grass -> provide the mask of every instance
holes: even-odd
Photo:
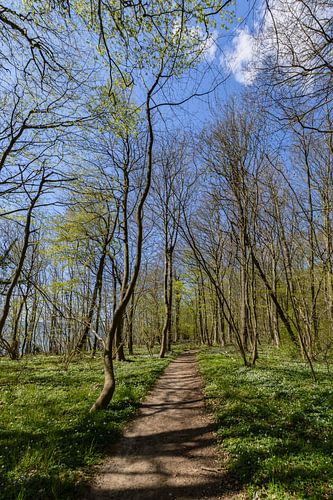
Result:
[[[239,359],[229,353],[204,353],[199,354],[199,365],[206,384],[205,391],[208,398],[208,403],[215,416],[217,424],[217,433],[226,479],[237,484],[238,488],[246,492],[247,498],[274,499],[333,499],[333,394],[332,375],[326,372],[324,367],[317,365],[318,382],[314,383],[307,367],[297,360],[282,359],[278,354],[263,355],[255,369],[241,367]]]
[[[108,410],[89,414],[90,407],[100,392],[103,376],[101,360],[84,357],[71,363],[67,370],[58,356],[38,356],[17,362],[0,359],[0,499],[11,500],[36,499],[72,499],[80,493],[80,485],[89,473],[89,466],[95,464],[106,454],[110,444],[118,438],[125,424],[134,414],[140,402],[170,359],[162,360],[145,356],[131,358],[131,363],[116,363],[117,386],[114,398]]]

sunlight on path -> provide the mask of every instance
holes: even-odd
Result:
[[[194,354],[189,352],[179,356],[175,361],[171,363],[156,383],[151,393],[142,405],[137,418],[129,425],[122,438],[112,451],[112,457],[102,466],[86,499],[126,499],[130,500],[141,499],[223,499],[239,498],[227,492],[227,482],[216,461],[216,451],[214,447],[213,423],[205,412],[200,377],[197,371]]]

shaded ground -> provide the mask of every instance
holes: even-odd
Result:
[[[89,499],[126,499],[130,500],[145,499],[222,499],[241,498],[232,492],[233,488],[227,476],[219,469],[213,434],[213,423],[205,412],[200,377],[197,371],[194,354],[189,352],[179,356],[175,361],[171,363],[156,383],[152,392],[141,406],[138,416],[129,426],[120,441],[111,451],[111,456],[99,470],[94,482],[84,498]]]
[[[332,374],[323,363],[314,363],[318,381],[314,383],[310,369],[296,356],[274,349],[261,350],[257,369],[241,368],[239,359],[233,353],[209,352],[201,352],[199,356],[200,370],[205,380],[207,397],[217,423],[216,432],[218,442],[223,442],[223,452],[228,455],[227,465],[229,473],[233,475],[247,492],[249,498],[276,499],[333,500],[333,395]]]

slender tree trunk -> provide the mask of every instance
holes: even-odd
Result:
[[[201,297],[202,305],[202,314],[203,332],[203,336],[205,340],[205,342],[209,347],[211,344],[211,342],[208,329],[208,324],[207,305],[205,289],[205,286],[202,269],[199,266],[200,276]]]
[[[116,360],[121,362],[126,361],[124,350],[123,335],[123,333],[124,317],[122,317],[118,324],[115,335],[115,344],[116,352],[115,354]]]
[[[109,241],[109,237],[103,246],[102,253],[100,258],[95,280],[93,292],[91,299],[87,316],[85,320],[82,334],[76,346],[76,351],[81,352],[86,345],[87,341],[91,328],[94,313],[96,308],[98,293],[102,286],[103,274],[105,264],[107,248]]]
[[[112,346],[116,330],[124,314],[128,303],[134,291],[140,269],[142,253],[143,229],[143,211],[146,199],[150,190],[153,161],[153,151],[154,137],[150,104],[152,95],[160,79],[162,72],[162,67],[160,72],[147,95],[146,106],[146,113],[148,128],[147,174],[146,175],[145,185],[137,206],[136,215],[137,230],[136,247],[136,257],[132,277],[124,295],[118,304],[113,316],[111,325],[105,342],[104,359],[104,386],[101,393],[92,407],[90,411],[95,411],[101,409],[106,409],[113,396],[115,385],[115,381],[112,357]]]
[[[128,349],[129,355],[133,355],[133,323],[135,304],[135,297],[134,292],[131,298],[131,302],[129,310],[127,317],[128,317],[127,328],[127,333]]]
[[[217,296],[216,296],[213,301],[213,343],[217,346],[220,342],[219,320],[219,316],[218,301]]]
[[[179,290],[175,295],[175,308],[174,335],[174,342],[178,342],[180,335],[180,314],[181,298],[181,294]]]
[[[167,336],[168,342],[168,349],[169,353],[171,351],[172,337],[172,319],[173,297],[173,248],[170,248],[169,265],[169,273],[168,286],[169,290],[168,295],[168,315],[169,319],[168,324],[168,332]]]
[[[241,237],[242,242],[241,247],[240,277],[240,331],[243,345],[246,351],[248,349],[249,333],[249,327],[248,323],[249,321],[248,300],[247,296],[248,290],[248,283],[247,260],[245,238],[245,236],[242,232]]]
[[[326,175],[327,181],[323,189],[322,197],[324,234],[326,257],[324,264],[325,272],[325,292],[327,308],[327,316],[329,327],[333,333],[333,233],[331,220],[333,203],[332,189],[333,177],[332,169],[329,160],[328,162]],[[332,157],[333,155],[333,145],[332,147]]]
[[[13,275],[4,299],[4,303],[2,311],[0,315],[0,346],[10,352],[10,344],[3,337],[3,332],[8,315],[9,314],[12,297],[16,286],[22,273],[30,240],[33,211],[41,194],[42,195],[43,187],[47,179],[48,178],[43,175],[36,194],[32,199],[29,206],[25,223],[23,241],[19,258],[19,260]]]
[[[26,312],[26,326],[24,339],[21,351],[21,355],[26,354],[32,354],[32,341],[34,336],[34,332],[36,327],[38,303],[37,292],[36,288],[33,295],[32,303],[30,319],[29,316],[29,310],[27,306],[27,302],[25,302]]]
[[[280,317],[285,326],[291,340],[292,340],[293,344],[297,345],[297,339],[291,325],[289,320],[285,314],[279,302],[277,297],[268,280],[259,262],[254,253],[253,249],[251,249],[251,253],[253,261],[273,301]]]
[[[309,222],[309,226],[310,262],[310,293],[311,297],[310,308],[309,343],[309,351],[312,358],[313,352],[315,345],[318,341],[318,325],[317,302],[317,297],[315,283],[315,238],[314,213],[312,187],[311,173],[308,154],[309,155],[308,146],[305,142],[303,146],[304,150],[307,178],[308,198],[309,212],[308,216]]]
[[[226,345],[225,328],[225,322],[224,317],[225,317],[223,301],[221,299],[218,293],[216,291],[217,301],[217,308],[218,320],[219,334],[221,346],[223,347]]]
[[[196,308],[198,312],[198,320],[199,332],[201,344],[205,344],[205,339],[203,321],[203,316],[202,312],[203,308],[202,303],[201,289],[200,285],[200,281],[198,279],[197,286],[197,306]]]
[[[13,318],[12,333],[10,347],[9,355],[11,360],[18,360],[20,356],[19,355],[19,325],[23,308],[25,301],[24,297],[19,303],[18,307],[13,308]]]
[[[231,318],[232,313],[231,310],[231,277],[229,277],[228,282],[228,288],[227,292],[228,296],[228,303],[230,304],[229,313],[228,311],[227,330],[227,342],[229,345],[232,341],[232,337]],[[224,311],[223,309],[222,312]]]
[[[96,354],[97,346],[99,331],[100,318],[101,314],[102,302],[102,282],[98,291],[98,302],[96,314],[95,331],[94,341],[92,351],[92,356],[93,358]]]
[[[170,329],[171,315],[170,290],[170,279],[171,257],[170,250],[167,248],[165,248],[164,271],[164,306],[165,312],[163,328],[161,336],[161,344],[159,356],[160,358],[164,358],[168,348],[169,342]]]
[[[251,349],[252,353],[251,358],[251,364],[254,368],[256,362],[258,358],[258,349],[259,335],[258,328],[257,305],[257,289],[256,278],[253,260],[252,259],[251,282],[251,288],[249,296],[251,302],[249,310],[251,314],[250,313],[251,327]]]
[[[280,338],[278,320],[278,314],[276,306],[274,302],[269,295],[269,305],[270,325],[272,340],[274,346],[279,347],[280,345]],[[272,259],[271,263],[272,267],[272,290],[277,298],[277,265],[275,252],[272,247]]]

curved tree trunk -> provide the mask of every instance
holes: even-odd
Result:
[[[94,314],[96,307],[97,303],[98,293],[102,286],[103,275],[104,267],[106,256],[106,245],[103,249],[100,259],[95,281],[94,288],[87,316],[85,322],[82,334],[77,344],[75,350],[78,352],[80,352],[85,348],[90,331]]]
[[[158,83],[162,73],[163,68],[161,66],[160,71],[147,95],[146,106],[146,113],[148,128],[147,170],[144,189],[137,206],[136,217],[137,228],[136,249],[136,257],[132,276],[125,293],[121,298],[114,313],[110,329],[105,342],[104,359],[104,385],[101,393],[92,407],[90,411],[94,411],[107,408],[113,396],[115,386],[115,382],[112,358],[112,348],[114,337],[120,321],[122,321],[126,308],[134,292],[141,264],[143,233],[143,211],[146,199],[150,190],[153,160],[153,151],[154,137],[150,105],[151,97]]]
[[[0,346],[10,353],[11,349],[10,344],[3,337],[3,332],[10,309],[11,302],[14,290],[19,281],[23,269],[30,240],[30,236],[32,231],[31,224],[32,226],[33,211],[41,194],[42,194],[44,185],[47,179],[47,176],[43,175],[38,188],[37,192],[32,200],[28,209],[24,230],[23,242],[18,264],[17,265],[10,284],[5,297],[2,311],[0,315]]]
[[[112,399],[114,393],[115,387],[115,382],[113,362],[112,355],[112,348],[110,349],[105,349],[103,357],[104,367],[104,385],[102,391],[100,395],[90,410],[90,412],[106,408]]]

